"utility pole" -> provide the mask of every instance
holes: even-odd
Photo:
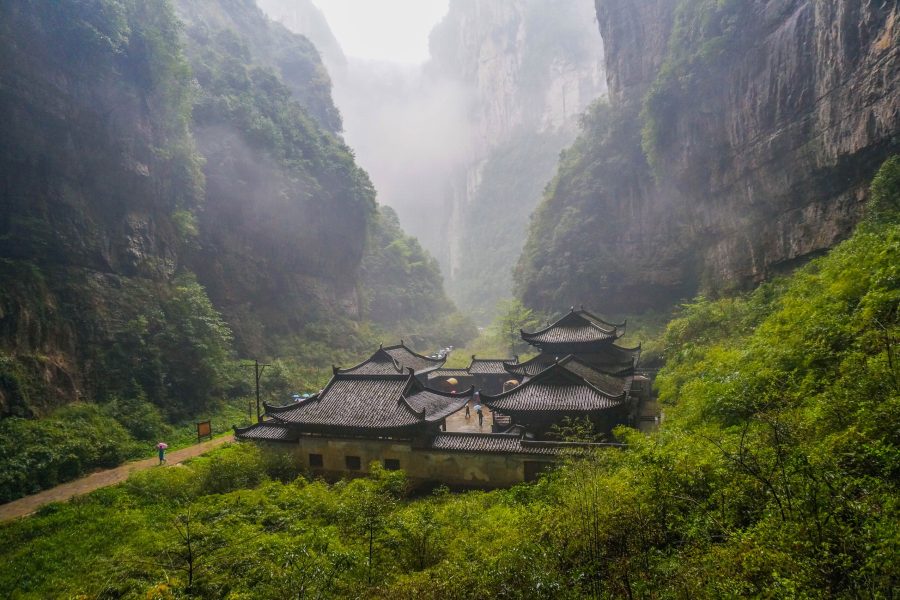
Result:
[[[258,359],[255,359],[253,365],[254,368],[255,382],[256,406],[258,423],[262,422],[261,415],[260,385],[260,380],[265,367],[271,365],[267,364],[263,364],[259,363]],[[250,364],[245,366],[251,366]]]

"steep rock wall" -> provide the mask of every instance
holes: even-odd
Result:
[[[181,250],[176,214],[193,208],[197,201],[196,159],[187,134],[188,81],[178,52],[163,52],[157,44],[177,44],[173,16],[165,3],[153,2],[117,9],[68,3],[37,5],[9,1],[0,10],[0,205],[0,416],[37,414],[59,403],[79,399],[103,386],[103,359],[128,321],[140,314],[159,310],[170,290]],[[173,190],[175,178],[185,183]]]
[[[745,287],[805,261],[847,236],[862,214],[866,186],[880,162],[900,149],[900,22],[898,4],[794,0],[719,3],[705,0],[655,0],[639,3],[622,0],[597,0],[596,8],[605,48],[612,109],[641,131],[641,156],[634,155],[634,134],[626,146],[586,140],[577,150],[586,154],[562,161],[556,183],[541,206],[546,222],[534,224],[528,248],[518,266],[519,291],[528,302],[544,309],[557,302],[595,302],[614,311],[636,306],[661,306],[691,292]],[[567,264],[553,248],[559,239],[587,239],[589,224],[605,242],[590,242],[603,250],[603,265]],[[615,156],[636,156],[618,176],[608,172],[602,182],[590,173],[591,166]],[[542,284],[539,276],[554,269],[556,278],[565,282],[558,291]],[[571,206],[578,206],[582,218],[565,225],[557,215]],[[625,177],[641,181],[637,195],[619,191]],[[581,136],[605,136],[610,129],[588,127]],[[645,240],[638,251],[624,240]],[[573,181],[582,183],[579,193],[571,193]],[[537,256],[543,247],[549,257]],[[615,230],[605,224],[614,219]]]
[[[252,0],[178,0],[32,2],[13,0],[0,6],[0,416],[44,416],[66,402],[148,399],[173,418],[190,416],[231,391],[228,367],[235,356],[288,356],[325,367],[339,352],[362,354],[377,340],[372,314],[388,327],[384,314],[407,289],[420,302],[414,328],[424,339],[449,308],[435,264],[394,223],[378,217],[370,182],[336,132],[341,120],[331,100],[328,76],[312,43],[267,20]],[[386,259],[367,263],[365,282],[359,265],[372,255]]]
[[[459,304],[486,321],[497,301],[511,294],[511,273],[527,227],[527,217],[540,199],[541,190],[550,178],[559,151],[575,138],[578,117],[592,101],[605,94],[602,48],[590,2],[555,3],[544,0],[519,0],[499,3],[486,0],[451,1],[449,15],[432,31],[430,71],[460,82],[471,91],[468,154],[450,182],[445,270],[449,273],[450,291]]]

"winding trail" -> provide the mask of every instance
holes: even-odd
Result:
[[[0,505],[0,523],[29,515],[48,503],[66,501],[72,498],[95,490],[122,482],[133,472],[149,469],[158,465],[158,459],[154,457],[128,463],[114,468],[96,472],[86,476],[28,496]],[[234,439],[233,433],[167,453],[167,466],[176,465],[190,458],[198,456]]]

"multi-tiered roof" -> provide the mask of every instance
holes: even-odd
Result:
[[[497,395],[482,394],[482,399],[486,406],[492,410],[511,417],[518,423],[535,423],[560,419],[566,416],[578,417],[595,416],[611,409],[619,409],[626,401],[629,393],[613,378],[607,380],[603,374],[572,357],[568,357],[563,361],[557,362],[514,388]]]
[[[541,330],[531,333],[520,330],[521,336],[524,341],[545,351],[552,351],[562,347],[578,346],[579,349],[590,350],[600,344],[613,341],[625,334],[626,322],[617,324],[611,323],[583,309],[575,310],[573,306],[567,314],[552,324]]]
[[[483,386],[482,401],[494,414],[493,422],[521,425],[533,432],[543,432],[566,416],[587,417],[608,429],[627,420],[630,403],[631,382],[641,348],[624,348],[614,344],[625,332],[625,323],[610,323],[586,311],[572,309],[568,314],[542,330],[531,333],[522,332],[523,339],[541,350],[540,355],[522,364],[516,359],[473,359],[466,370],[441,369],[445,359],[427,357],[415,352],[403,344],[381,347],[366,360],[348,369],[333,368],[335,374],[322,391],[307,399],[282,407],[266,406],[269,419],[250,428],[238,430],[239,438],[272,441],[296,441],[301,434],[416,439],[442,435],[440,442],[467,448],[477,439],[439,434],[439,427],[450,415],[464,407],[474,393],[473,387],[462,393],[429,390],[416,376],[427,374],[429,379],[471,376],[476,385]],[[502,382],[508,376],[522,382],[506,391],[488,385],[498,378]],[[493,443],[493,438],[478,437],[478,444]]]
[[[495,414],[494,422],[524,425],[532,430],[545,430],[549,425],[566,417],[585,417],[609,427],[628,418],[632,380],[640,353],[640,347],[627,348],[616,345],[616,341],[624,335],[626,323],[611,323],[583,309],[573,309],[551,325],[535,332],[521,332],[522,339],[541,350],[539,355],[525,362],[506,362],[503,366],[507,373],[521,383],[511,389],[496,395],[482,394],[485,403]]]
[[[533,333],[521,332],[523,340],[541,350],[541,355],[521,365],[506,365],[506,370],[513,374],[532,377],[548,366],[569,355],[573,355],[604,372],[615,375],[626,375],[632,373],[637,364],[640,353],[640,346],[629,348],[616,345],[616,341],[624,335],[627,322],[611,323],[583,309],[577,310],[573,308],[567,314],[549,326]]]

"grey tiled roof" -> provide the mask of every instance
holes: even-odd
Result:
[[[588,444],[527,440],[516,434],[493,434],[450,432],[444,432],[435,436],[428,447],[433,450],[491,454],[521,454],[555,456],[565,451],[580,450],[604,446],[600,444]]]
[[[632,373],[640,355],[640,346],[633,348],[624,348],[611,343],[599,348],[597,352],[585,353],[581,352],[576,355],[577,360],[595,370],[606,374],[619,376],[628,375]],[[555,356],[547,353],[543,353],[528,361],[517,364],[506,363],[504,367],[508,373],[522,377],[533,377],[559,360],[564,360],[565,356]]]
[[[337,372],[324,389],[318,394],[295,403],[280,407],[267,406],[267,413],[277,422],[294,425],[301,431],[353,430],[357,431],[402,429],[439,421],[462,408],[473,394],[473,388],[458,394],[447,393],[426,389],[412,374],[400,375],[360,375],[356,373]]]
[[[336,374],[321,393],[298,403],[279,408],[267,408],[271,416],[279,421],[293,424],[328,428],[373,429],[394,429],[408,427],[423,422],[423,416],[412,408],[403,397],[415,380],[411,375],[367,376]]]
[[[556,344],[589,343],[615,339],[621,336],[620,325],[609,323],[583,310],[575,311],[573,310],[554,323],[543,329],[533,333],[521,332],[522,339],[532,344]]]
[[[405,373],[403,367],[396,359],[383,349],[381,348],[364,361],[350,368],[337,370],[336,373],[367,375],[396,375]]]
[[[406,347],[402,342],[399,345],[384,347],[383,350],[396,360],[404,369],[411,368],[417,373],[423,372],[441,367],[444,363],[446,359],[433,359],[419,354]]]
[[[526,376],[530,377],[536,375],[556,362],[555,357],[543,353],[523,363],[504,363],[504,368],[509,374],[521,377]]]
[[[265,422],[242,428],[235,428],[235,435],[236,439],[263,441],[278,441],[291,442],[299,440],[297,434],[291,431],[289,427],[281,424],[276,424]]]
[[[428,373],[427,377],[428,379],[457,377],[467,377],[471,374],[465,369],[447,369],[441,368]]]
[[[512,414],[524,412],[555,412],[568,413],[595,412],[617,407],[626,400],[626,393],[613,394],[598,388],[578,374],[567,369],[564,365],[556,363],[513,389],[494,396],[482,394],[483,401],[490,409],[505,414]]]
[[[473,375],[478,374],[500,374],[505,375],[507,372],[504,365],[507,363],[512,363],[515,359],[477,359],[473,357],[472,361],[468,368],[468,372]]]
[[[566,369],[578,375],[599,389],[611,395],[616,396],[630,391],[633,375],[618,376],[608,374],[581,360],[573,356],[568,356],[559,363]]]
[[[425,413],[425,420],[431,422],[439,421],[463,408],[475,392],[471,388],[462,393],[455,394],[442,393],[434,390],[423,389],[407,397],[407,401],[414,410]]]
[[[556,454],[554,450],[541,447],[535,452],[531,452],[523,448],[520,435],[500,434],[487,434],[452,432],[438,434],[429,445],[430,449],[438,450],[483,453],[496,453],[500,454],[521,453]]]

